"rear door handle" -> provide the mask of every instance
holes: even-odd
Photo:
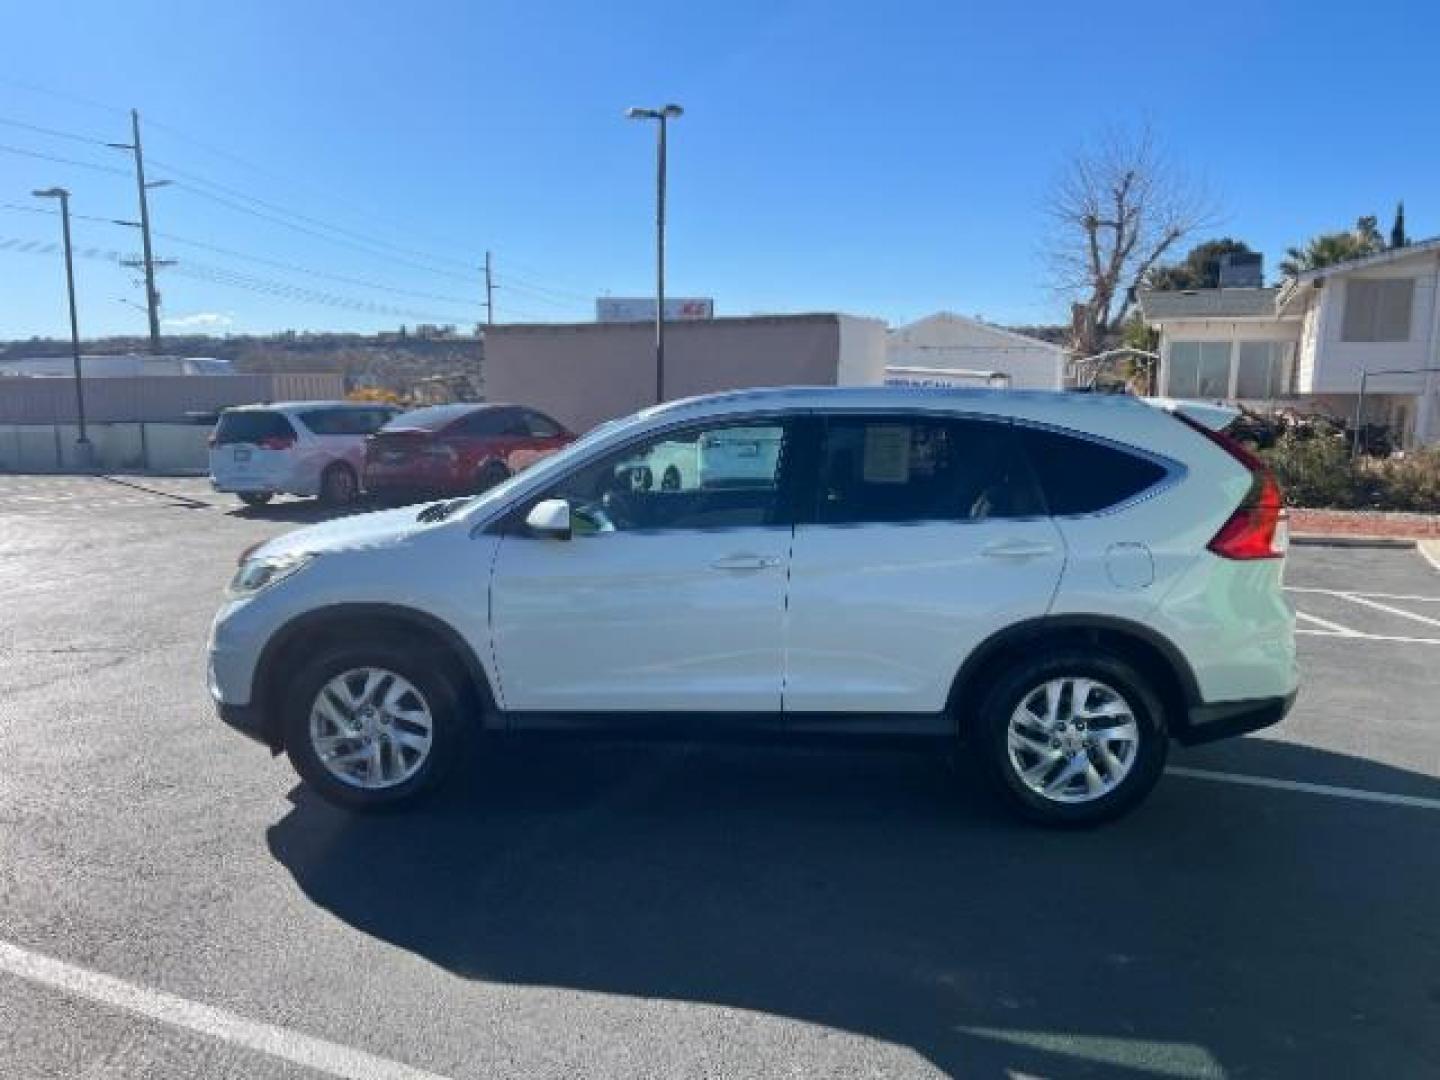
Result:
[[[710,564],[713,569],[722,570],[761,570],[780,566],[782,559],[777,556],[765,556],[749,554],[736,554],[718,558]]]
[[[998,540],[981,548],[980,554],[989,558],[1019,560],[1038,558],[1053,554],[1055,548],[1050,544],[1017,540]]]

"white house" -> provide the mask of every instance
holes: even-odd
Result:
[[[992,374],[1007,376],[1009,386],[1019,389],[1060,389],[1064,387],[1067,353],[1062,347],[980,321],[948,312],[941,312],[890,330],[887,337],[886,372],[902,369],[925,372],[938,381],[948,372],[961,376],[961,381],[983,381]]]
[[[1440,442],[1440,369],[1440,358],[1440,304],[1436,303],[1440,269],[1440,237],[1302,274],[1279,287],[1140,292],[1140,309],[1147,323],[1160,331],[1160,394],[1171,397],[1238,401],[1261,408],[1284,401],[1352,419],[1365,375],[1365,423],[1388,425],[1404,446]]]

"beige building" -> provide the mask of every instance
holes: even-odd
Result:
[[[883,321],[837,314],[806,314],[667,322],[665,333],[665,397],[670,400],[706,393],[750,387],[794,385],[881,385],[886,363],[886,327]],[[655,341],[651,322],[505,325],[486,328],[485,392],[488,399],[536,406],[577,432],[655,403]]]

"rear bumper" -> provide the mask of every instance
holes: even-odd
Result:
[[[1290,712],[1299,690],[1292,690],[1288,695],[1197,705],[1189,707],[1184,723],[1172,734],[1181,745],[1192,746],[1241,735],[1279,723]]]

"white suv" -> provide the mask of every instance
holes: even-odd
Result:
[[[264,505],[277,493],[317,497],[331,505],[352,503],[360,494],[365,456],[365,440],[401,411],[386,405],[341,401],[310,401],[229,408],[222,413],[210,441],[211,484],[217,491],[233,493],[249,506]]]
[[[408,800],[436,786],[476,731],[620,729],[691,737],[734,732],[927,736],[967,744],[997,793],[1018,812],[1049,823],[1081,824],[1113,817],[1138,803],[1160,776],[1170,740],[1198,743],[1278,723],[1297,693],[1293,616],[1281,590],[1286,523],[1275,481],[1243,448],[1197,422],[1125,396],[878,388],[753,390],[667,404],[609,424],[481,496],[339,520],[274,539],[244,554],[209,644],[209,683],[223,719],[288,755],[302,776],[328,800],[359,808]],[[766,475],[637,485],[636,472],[722,440],[728,431],[777,448]]]

